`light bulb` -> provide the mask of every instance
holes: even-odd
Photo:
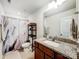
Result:
[[[61,5],[62,3],[66,1],[67,0],[57,0],[57,5]]]
[[[53,1],[48,5],[48,9],[57,8],[56,2],[54,1]]]

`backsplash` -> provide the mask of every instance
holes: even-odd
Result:
[[[68,38],[58,37],[56,37],[56,40],[59,41],[71,44],[73,44],[77,45],[77,42],[76,41],[72,41],[75,39],[72,40]]]

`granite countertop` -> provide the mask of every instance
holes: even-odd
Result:
[[[70,59],[77,59],[77,48],[76,50],[77,46],[75,45],[74,45],[66,43],[59,43],[59,46],[57,47],[52,46],[48,44],[47,44],[43,42],[47,40],[43,39],[43,40],[38,39],[40,40],[36,40],[36,42],[40,43],[49,48],[52,50],[57,52]]]

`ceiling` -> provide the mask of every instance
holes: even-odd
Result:
[[[41,8],[43,7],[52,1],[54,0],[11,0],[10,4],[8,1],[9,0],[0,0],[0,2],[6,11],[7,10],[9,13],[10,11],[8,10],[11,10],[11,12],[15,10],[23,12],[26,12],[32,14],[37,11]],[[63,12],[70,9],[75,8],[76,8],[76,0],[67,0],[61,5],[57,7],[59,8],[52,8],[52,9],[47,11],[45,14],[45,16],[48,16],[53,15],[58,13]]]
[[[47,16],[51,16],[59,13],[62,12],[75,8],[76,8],[76,0],[66,0],[64,3],[56,8],[52,8],[52,9],[47,11],[44,15]]]
[[[53,0],[11,0],[10,4],[8,1],[9,0],[0,0],[0,2],[6,10],[8,9],[12,9],[16,10],[14,9],[21,11],[28,12],[29,13],[33,13],[41,8],[46,5]]]

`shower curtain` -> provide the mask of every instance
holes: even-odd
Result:
[[[23,42],[24,43],[27,39],[27,26],[28,22],[24,20],[19,19],[10,17],[6,17],[6,15],[3,20],[3,31],[4,35],[3,38],[4,36],[3,49],[2,48],[3,52],[2,50],[3,54],[4,54],[12,50],[20,49],[20,48]]]

